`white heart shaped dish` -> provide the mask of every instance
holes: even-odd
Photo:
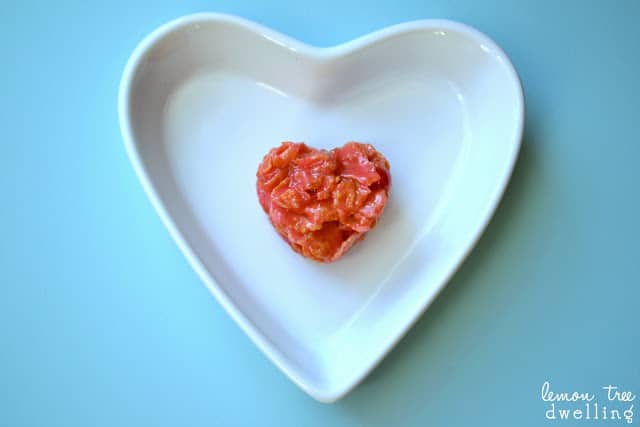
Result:
[[[350,391],[387,353],[437,295],[484,230],[506,186],[518,153],[523,127],[524,102],[520,82],[508,58],[494,42],[472,28],[451,21],[421,21],[397,25],[333,48],[311,47],[256,24],[234,17],[216,14],[198,14],[176,20],[154,31],[136,48],[125,69],[120,88],[119,107],[121,127],[128,154],[145,189],[168,230],[209,289],[256,345],[291,379],[319,401],[332,402]],[[340,261],[328,265],[312,262],[291,251],[272,228],[259,205],[255,190],[255,173],[264,153],[284,140],[302,141],[319,148],[331,148],[352,140],[372,143],[390,160],[393,183],[391,197],[378,226]]]

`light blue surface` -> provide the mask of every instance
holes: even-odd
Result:
[[[335,426],[606,425],[601,421],[546,421],[539,388],[546,379],[559,391],[597,391],[611,383],[640,394],[640,139],[640,1],[489,1],[460,0],[371,2],[325,1],[318,6],[301,1],[216,1],[0,2],[0,123],[3,134],[0,170],[0,426]],[[384,363],[354,392],[334,405],[318,404],[293,385],[247,339],[204,288],[169,237],[146,198],[125,155],[118,128],[116,98],[121,71],[133,47],[153,28],[177,16],[198,11],[220,11],[244,16],[314,45],[332,45],[395,23],[422,18],[449,18],[473,25],[496,40],[511,57],[522,78],[527,98],[526,136],[512,182],[493,222],[472,254],[444,292]]]

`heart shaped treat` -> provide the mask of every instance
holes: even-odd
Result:
[[[523,124],[523,98],[519,80],[507,56],[490,39],[472,28],[449,21],[420,21],[394,26],[330,49],[312,47],[254,23],[224,14],[199,14],[178,19],[157,29],[136,48],[124,71],[119,94],[120,123],[128,155],[152,203],[181,251],[212,293],[247,335],[290,379],[315,398],[330,403],[357,385],[398,341],[442,289],[484,230],[505,188],[518,153]],[[371,143],[393,166],[393,195],[389,197],[389,164],[371,146],[352,143],[334,150],[315,150],[301,143],[287,143],[269,152],[284,137],[326,149],[354,138]],[[310,262],[281,242],[281,235],[301,254],[322,262],[336,259],[375,225],[364,241],[335,263]],[[261,163],[257,185],[259,201],[279,233],[274,234],[256,200],[256,167]],[[262,368],[231,366],[233,370]],[[423,375],[430,375],[428,362]]]
[[[366,233],[375,226],[387,202],[390,184],[389,161],[371,145],[351,142],[330,151],[311,148],[302,143],[284,142],[281,146],[270,150],[259,166],[257,174],[257,193],[261,205],[276,230],[295,251],[311,259],[322,262],[331,262],[337,260],[354,244],[363,238]]]

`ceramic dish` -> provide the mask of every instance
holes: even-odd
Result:
[[[508,182],[519,148],[523,127],[523,93],[516,72],[504,52],[486,36],[467,26],[450,21],[428,20],[397,25],[332,48],[314,48],[245,19],[217,14],[197,14],[178,19],[157,29],[135,49],[123,74],[119,97],[119,112],[122,134],[131,162],[156,210],[183,253],[209,289],[248,336],[288,377],[319,401],[332,402],[347,393],[382,359],[438,294],[475,243],[488,222]],[[295,254],[276,234],[259,205],[255,190],[255,171],[264,154],[283,140],[303,141],[318,148],[332,148],[350,140],[372,143],[390,160],[393,183],[391,197],[379,225],[342,259],[332,264],[318,264]]]

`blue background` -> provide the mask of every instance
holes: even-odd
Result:
[[[360,2],[331,0],[316,4],[293,1],[157,1],[60,2],[2,1],[0,5],[0,127],[3,135],[0,156],[0,426],[203,426],[226,425],[328,426],[547,425],[539,387],[548,379],[556,391],[599,391],[602,385],[615,384],[640,394],[640,225],[640,81],[640,1],[479,1],[465,0]],[[505,197],[480,243],[440,297],[378,369],[355,391],[334,405],[318,404],[292,384],[250,342],[213,299],[180,254],[144,195],[125,154],[118,128],[116,97],[121,71],[134,46],[155,27],[178,16],[197,11],[220,11],[244,16],[314,45],[333,45],[395,23],[422,18],[449,18],[471,24],[495,39],[511,57],[522,78],[527,98],[526,130],[521,156]]]

